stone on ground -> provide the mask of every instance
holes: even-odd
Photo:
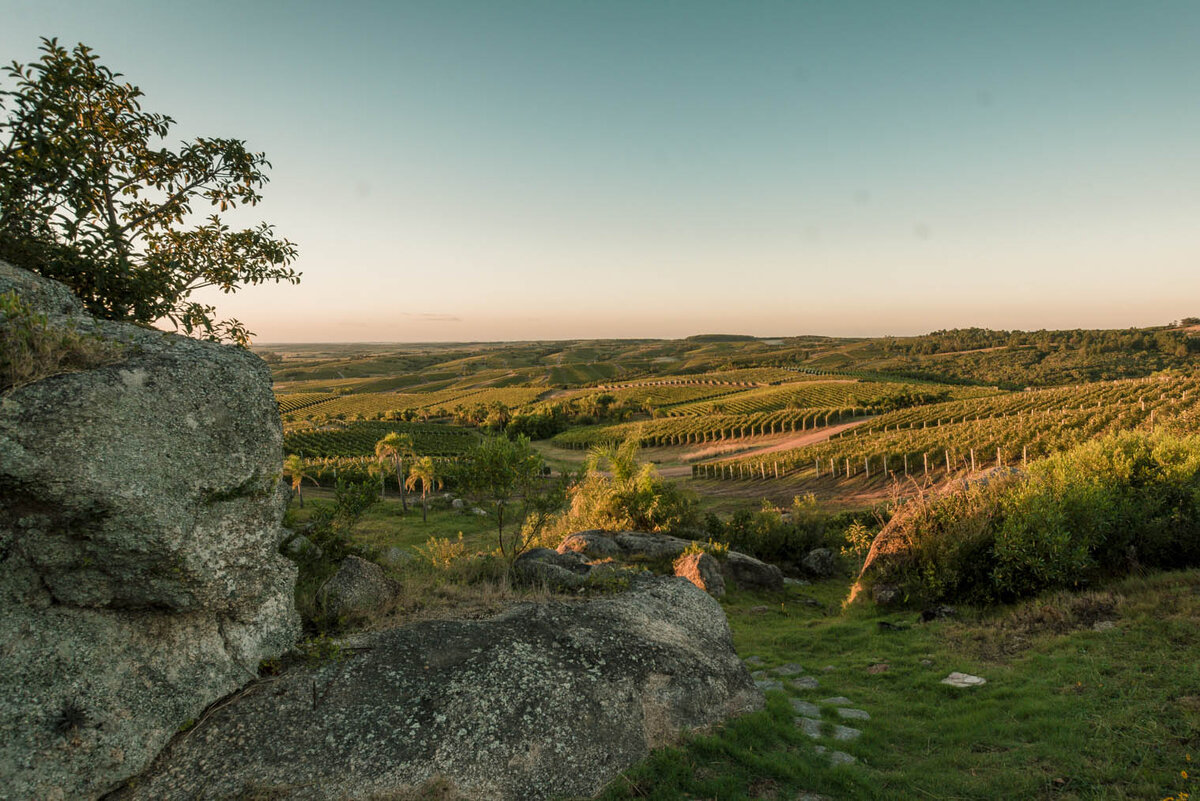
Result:
[[[335,618],[345,618],[369,614],[380,609],[395,598],[399,588],[397,583],[386,575],[380,565],[352,555],[345,558],[334,575],[319,588],[318,597],[326,613]]]
[[[693,553],[678,557],[674,563],[675,575],[686,579],[714,597],[722,597],[725,593],[725,582],[721,572],[718,560],[708,553]]]
[[[986,679],[976,676],[959,672],[952,672],[945,678],[941,680],[942,684],[963,688],[980,686],[986,683]]]

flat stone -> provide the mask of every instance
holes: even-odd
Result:
[[[763,659],[759,656],[753,655],[745,658],[743,661],[746,665],[758,666],[763,664]]]
[[[1106,621],[1098,621],[1092,625],[1092,631],[1101,632],[1113,629],[1116,625],[1114,621],[1104,620]]]
[[[823,699],[820,702],[821,704],[837,706],[848,706],[853,703],[851,700],[843,696],[836,696]]]
[[[750,612],[758,614],[766,613],[770,611],[772,607],[764,605],[758,605],[750,608]]]
[[[791,686],[797,689],[814,689],[818,688],[819,684],[818,680],[812,677],[807,676],[803,676],[790,681]]]
[[[852,741],[861,736],[861,731],[853,728],[839,725],[833,725],[832,735],[835,740],[844,741]]]
[[[788,676],[797,675],[803,673],[803,668],[799,664],[793,663],[789,663],[773,669],[774,673],[781,676]]]
[[[821,715],[819,706],[810,702],[797,699],[791,699],[791,704],[795,712],[801,716],[819,719]]]
[[[847,753],[840,751],[834,751],[829,754],[829,760],[831,764],[835,766],[852,764],[857,761],[855,757]]]
[[[794,724],[805,734],[813,738],[819,738],[821,735],[821,724],[819,720],[805,717],[798,717],[794,719]]]
[[[806,586],[810,585],[810,582],[806,580],[787,577],[783,579],[784,586]]]
[[[870,714],[864,710],[842,707],[836,709],[838,716],[844,719],[861,720],[870,720]]]
[[[771,690],[782,690],[783,688],[781,682],[774,680],[758,680],[753,683],[762,691],[765,692]]]
[[[976,676],[959,672],[952,672],[945,678],[941,680],[941,683],[957,687],[973,687],[982,685],[986,683],[986,679]]]
[[[766,670],[756,670],[751,673],[752,678],[757,680],[762,679],[766,679],[768,674]]]

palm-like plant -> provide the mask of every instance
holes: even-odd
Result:
[[[431,457],[426,456],[416,460],[412,465],[406,483],[407,487],[415,491],[419,482],[421,491],[423,522],[427,522],[427,493],[431,487],[442,488],[443,482],[437,465]]]
[[[375,449],[376,456],[380,461],[389,460],[395,469],[402,502],[402,510],[407,511],[405,472],[404,468],[405,460],[412,455],[414,445],[412,436],[406,433],[392,432],[377,442]]]
[[[297,495],[300,507],[303,508],[304,504],[301,488],[302,480],[307,479],[319,487],[319,484],[311,475],[306,472],[304,461],[298,454],[292,454],[287,457],[284,464],[285,472],[290,476],[292,489]]]

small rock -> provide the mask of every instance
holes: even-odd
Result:
[[[872,596],[875,603],[881,606],[887,606],[898,601],[901,597],[900,589],[894,585],[879,584],[872,589]]]
[[[887,663],[878,663],[868,667],[866,672],[871,675],[877,675],[886,672],[890,669],[890,665]]]
[[[798,717],[794,719],[794,724],[805,734],[815,739],[821,737],[821,721],[806,717]]]
[[[750,608],[749,612],[760,614],[770,612],[772,607],[764,605],[759,605]]]
[[[794,801],[832,801],[831,797],[820,794],[805,791],[800,793],[795,799]]]
[[[756,680],[755,684],[760,690],[764,692],[772,690],[782,690],[783,688],[781,682],[774,680]]]
[[[400,586],[385,574],[379,565],[352,555],[346,557],[337,571],[319,590],[318,597],[326,613],[336,618],[365,614],[376,611],[394,598],[398,592]]]
[[[858,739],[861,735],[861,731],[853,728],[839,725],[832,726],[832,735],[835,740],[842,741],[852,741]]]
[[[864,710],[842,707],[836,709],[838,716],[844,719],[861,720],[870,720],[870,714]]]
[[[750,665],[757,666],[763,664],[763,659],[759,656],[753,655],[748,657],[743,660],[745,664]]]
[[[709,553],[693,553],[680,556],[673,564],[675,575],[686,579],[714,597],[721,597],[727,591],[718,560]]]
[[[742,553],[729,551],[720,566],[726,582],[740,589],[775,591],[783,590],[783,574],[777,566],[768,564]]]
[[[321,548],[303,535],[298,535],[291,540],[285,548],[287,555],[295,559],[319,559],[323,553]]]
[[[785,586],[809,586],[810,582],[806,580],[786,577],[782,580]]]
[[[798,699],[791,699],[791,704],[795,712],[804,717],[808,717],[816,719],[820,719],[820,709],[816,704]]]
[[[920,615],[920,622],[928,622],[955,617],[957,613],[955,607],[946,605],[939,605],[939,606],[923,610]]]
[[[941,681],[941,683],[957,687],[973,687],[982,685],[986,683],[986,679],[976,676],[959,672],[953,672]]]
[[[1113,629],[1116,625],[1114,621],[1107,620],[1103,621],[1098,621],[1092,625],[1092,631],[1101,632]]]
[[[832,672],[837,669],[833,666],[831,665],[827,665],[822,668],[823,673],[824,672]]]
[[[392,546],[386,550],[380,558],[380,560],[383,564],[394,567],[402,565],[414,559],[413,551],[397,546]]]
[[[922,659],[919,664],[925,667],[932,667],[934,664],[933,660],[927,659]]]
[[[851,764],[856,762],[856,757],[841,751],[831,751],[828,756],[830,763],[835,766]]]
[[[768,674],[766,670],[757,670],[751,673],[752,679],[767,679]]]
[[[451,507],[456,510],[463,510],[465,507],[465,503],[463,499],[459,498],[456,498],[451,501]]]
[[[797,689],[816,689],[819,685],[817,679],[809,676],[803,676],[790,681],[791,686]]]
[[[781,676],[791,676],[803,673],[803,668],[799,664],[793,663],[789,663],[778,667],[773,670],[774,673]]]
[[[485,517],[489,514],[483,509],[478,507],[474,507],[471,512],[477,516]]]
[[[817,548],[810,551],[801,561],[801,566],[812,575],[823,578],[833,576],[835,569],[834,559],[832,550],[827,548]]]
[[[843,696],[837,696],[826,698],[821,700],[820,703],[825,705],[840,706],[848,706],[853,703],[851,700]]]

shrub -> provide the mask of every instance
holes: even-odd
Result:
[[[1200,564],[1200,438],[1127,431],[1096,440],[1030,465],[1027,474],[995,478],[931,498],[919,498],[906,504],[886,528],[887,545],[865,569],[860,584],[895,583],[911,600],[988,602],[1009,601],[1049,589],[1082,587],[1141,567],[1176,568]]]

